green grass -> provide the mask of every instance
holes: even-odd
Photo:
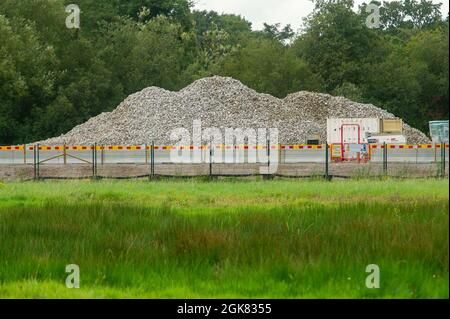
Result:
[[[214,182],[190,181],[162,181],[156,182],[106,181],[102,182],[80,181],[0,184],[0,297],[7,298],[331,298],[449,298],[448,275],[448,181],[440,180],[373,181],[369,180],[325,182],[321,181],[247,181],[227,180]],[[81,289],[65,288],[65,264],[79,264],[81,273]],[[367,289],[365,267],[370,264],[378,264],[381,272],[381,289]]]

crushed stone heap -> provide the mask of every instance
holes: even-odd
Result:
[[[91,145],[95,143],[99,145],[137,145],[150,144],[153,140],[158,145],[170,145],[175,143],[169,139],[171,131],[176,128],[185,128],[192,132],[193,120],[201,120],[202,128],[211,127],[220,128],[224,133],[224,128],[279,128],[279,143],[288,144],[300,144],[305,142],[308,135],[316,132],[320,133],[322,142],[326,140],[326,118],[396,118],[392,114],[373,105],[353,102],[343,97],[336,97],[329,95],[303,91],[292,94],[281,100],[270,95],[258,93],[232,78],[215,76],[198,80],[178,92],[173,92],[155,87],[150,87],[129,96],[112,112],[103,113],[74,128],[66,134],[38,142],[45,145]],[[426,143],[430,140],[426,135],[404,123],[404,130],[408,143]]]

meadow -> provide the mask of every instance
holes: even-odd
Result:
[[[267,181],[245,180],[201,181],[69,181],[0,183],[0,298],[448,298],[449,180],[431,180],[353,180],[328,182],[320,180],[281,180]],[[80,289],[70,289],[65,286],[67,264],[77,264],[80,268]],[[366,288],[366,267],[371,263],[380,267],[380,289]]]

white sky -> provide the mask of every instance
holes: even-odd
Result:
[[[302,25],[302,18],[306,16],[313,10],[314,6],[311,0],[195,0],[195,10],[213,10],[219,13],[232,13],[240,15],[244,17],[251,22],[254,30],[262,29],[264,22],[271,24],[280,23],[283,25],[287,24],[291,24],[293,29],[296,30]],[[445,17],[449,11],[449,0],[431,0],[435,3],[443,3],[443,10]],[[355,0],[356,7],[363,2],[369,2],[369,0]]]

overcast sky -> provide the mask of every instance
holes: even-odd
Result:
[[[195,0],[195,9],[200,10],[213,10],[219,13],[232,13],[240,15],[244,17],[251,22],[254,30],[262,29],[264,22],[271,24],[277,23],[286,24],[291,24],[295,31],[302,25],[302,18],[306,16],[313,10],[314,6],[310,0]],[[449,0],[433,0],[434,3],[444,3],[443,8],[443,12],[447,15],[449,8]],[[363,2],[367,2],[370,0],[355,0],[356,7]]]

